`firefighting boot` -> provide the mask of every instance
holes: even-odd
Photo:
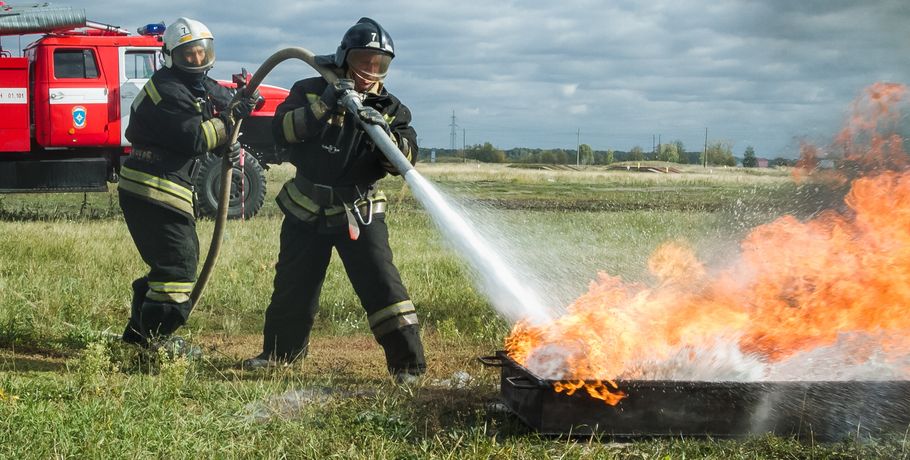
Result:
[[[239,365],[240,369],[250,371],[290,366],[293,363],[294,359],[289,359],[285,357],[278,357],[271,353],[263,352],[255,357],[243,360]],[[305,350],[297,356],[300,357],[305,356],[306,352]]]
[[[419,336],[418,326],[407,326],[380,338],[378,342],[384,348],[388,370],[396,382],[408,384],[416,382],[426,370],[426,362],[422,342]]]
[[[266,356],[261,354],[252,358],[246,359],[241,362],[239,367],[243,370],[252,371],[276,367],[280,365],[277,361],[271,360]]]
[[[396,384],[404,386],[412,386],[417,384],[421,378],[419,374],[407,372],[401,371],[403,372],[397,372],[393,374],[393,379]]]
[[[148,289],[148,279],[144,277],[136,280],[132,283],[132,289],[133,293],[131,305],[131,315],[122,336],[122,340],[127,343],[132,344],[139,345],[144,347],[148,345],[147,339],[143,336],[140,322],[142,305],[145,299],[145,296]]]

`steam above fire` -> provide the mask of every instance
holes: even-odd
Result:
[[[601,272],[586,292],[568,307],[568,313],[544,325],[517,324],[505,343],[511,357],[539,376],[562,381],[556,390],[572,393],[582,388],[593,396],[615,405],[624,395],[610,379],[741,380],[829,380],[910,378],[910,170],[910,158],[904,150],[902,138],[895,132],[900,119],[898,108],[907,92],[904,85],[880,83],[870,86],[854,104],[851,116],[826,152],[837,157],[836,168],[819,172],[820,148],[804,146],[797,180],[817,180],[850,188],[841,207],[823,212],[807,222],[788,215],[754,229],[741,243],[739,257],[720,271],[708,270],[684,242],[666,242],[651,255],[648,266],[657,281],[651,284],[631,283]]]

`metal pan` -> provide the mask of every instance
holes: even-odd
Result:
[[[824,381],[802,382],[734,382],[625,380],[616,382],[627,396],[614,407],[592,398],[581,390],[570,396],[553,390],[555,381],[541,379],[509,357],[505,351],[498,351],[496,355],[481,358],[481,363],[501,368],[501,396],[507,407],[529,426],[543,434],[607,435],[618,438],[677,436],[740,438],[768,433],[830,442],[852,436],[864,437],[906,432],[910,426],[910,381]]]

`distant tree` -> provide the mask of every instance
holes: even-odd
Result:
[[[680,140],[676,140],[671,143],[676,147],[676,149],[678,156],[678,162],[682,164],[688,164],[689,160],[688,156],[685,150],[684,143]]]
[[[579,161],[581,165],[582,164],[587,165],[594,164],[594,153],[592,148],[587,144],[581,144],[578,148]]]
[[[660,161],[671,162],[677,163],[679,159],[679,156],[676,145],[671,143],[672,144],[661,144],[657,159]]]
[[[481,161],[493,163],[501,163],[505,162],[506,158],[505,153],[501,150],[494,147],[491,143],[487,142],[483,146],[479,160]]]
[[[552,164],[556,164],[556,155],[550,150],[545,150],[540,153],[539,158],[539,163]]]
[[[553,152],[556,159],[555,162],[557,164],[569,164],[569,156],[565,150],[560,149]],[[572,161],[574,165],[574,158],[573,156]]]
[[[676,146],[677,152],[679,152],[681,156],[681,154],[686,151],[685,150],[684,143],[680,140],[676,140],[671,143]]]
[[[754,150],[752,146],[749,146],[745,149],[742,163],[744,167],[756,167],[758,163]]]
[[[467,147],[465,151],[467,158],[475,159],[482,162],[495,163],[500,163],[505,162],[506,156],[504,151],[495,148],[491,143],[487,142],[482,145],[475,145]]]
[[[793,160],[780,157],[777,157],[771,161],[771,164],[775,166],[794,166],[796,160]]]
[[[611,164],[615,162],[615,159],[614,154],[615,154],[614,150],[610,149],[606,152],[605,160],[605,164]]]
[[[469,159],[478,160],[479,158],[481,147],[480,145],[471,145],[465,147],[462,154],[465,158]]]
[[[735,166],[736,161],[732,153],[732,147],[729,142],[721,141],[717,141],[708,145],[707,152],[703,152],[700,156],[699,160],[701,164],[705,164],[705,159],[704,154],[707,153],[707,164],[712,165],[718,165]]]
[[[629,161],[642,161],[645,159],[644,152],[642,147],[636,145],[630,150],[629,157]]]

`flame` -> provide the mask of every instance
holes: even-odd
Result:
[[[813,171],[828,153],[818,147],[804,145],[799,178],[851,185],[841,209],[826,211],[806,222],[789,215],[753,229],[740,245],[740,256],[728,266],[716,272],[708,271],[684,242],[665,242],[651,255],[647,266],[657,281],[651,284],[631,283],[600,272],[587,291],[569,306],[566,314],[545,325],[516,324],[505,344],[510,357],[543,377],[558,380],[554,390],[572,394],[581,389],[613,406],[626,396],[614,380],[645,378],[654,363],[698,360],[700,351],[722,340],[731,340],[742,354],[772,367],[801,353],[848,340],[847,333],[878,337],[875,346],[857,346],[852,358],[859,362],[873,356],[873,347],[891,354],[910,351],[910,315],[905,313],[910,301],[910,161],[899,135],[893,133],[901,116],[895,108],[907,91],[901,84],[876,83],[853,105],[853,114],[827,150],[839,165],[832,171]]]

